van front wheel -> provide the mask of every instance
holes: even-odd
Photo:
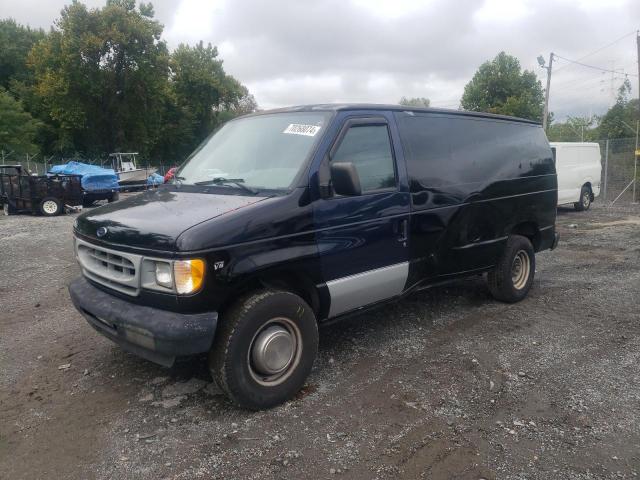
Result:
[[[525,298],[533,283],[535,271],[535,255],[533,247],[529,239],[519,235],[513,235],[508,238],[505,249],[495,268],[488,273],[488,285],[492,296],[498,300],[509,303],[515,303]]]
[[[283,291],[261,290],[241,298],[221,317],[219,327],[209,358],[209,367],[217,384],[235,404],[241,407],[255,410],[273,407],[293,397],[302,387],[311,370],[318,348],[318,333],[315,315],[307,303],[295,294]]]

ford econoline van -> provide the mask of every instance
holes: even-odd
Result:
[[[550,145],[555,159],[558,182],[558,205],[572,204],[577,211],[588,210],[595,199],[600,193],[601,177],[602,169],[600,147],[598,143],[576,142],[551,142]]]
[[[181,166],[170,184],[81,214],[74,227],[75,252],[83,274],[69,286],[72,301],[92,327],[127,350],[168,367],[179,357],[208,352],[211,374],[230,399],[242,408],[261,409],[287,401],[302,387],[311,370],[318,347],[318,326],[460,277],[487,273],[489,292],[501,302],[521,301],[533,285],[536,252],[554,248],[559,238],[555,231],[557,179],[551,150],[540,124],[520,119],[469,112],[372,105],[314,105],[262,112],[230,121],[204,141]]]

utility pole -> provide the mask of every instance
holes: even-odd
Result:
[[[638,106],[639,112],[638,119],[636,123],[636,140],[634,160],[634,174],[633,191],[633,195],[632,202],[635,203],[636,201],[636,194],[637,172],[638,157],[639,151],[638,149],[639,145],[639,139],[638,139],[640,127],[640,30],[638,30],[636,38],[637,44],[637,51],[638,73],[638,80],[639,90],[638,95],[639,101]]]
[[[638,72],[638,82],[639,90],[638,94],[639,98],[639,102],[638,106],[639,112],[639,119],[640,117],[640,30],[638,30],[636,39],[637,41],[637,52]]]
[[[549,59],[549,65],[547,66],[544,65],[544,60],[541,56],[537,59],[541,67],[547,69],[547,81],[545,95],[545,101],[543,117],[542,121],[543,125],[543,129],[546,133],[547,128],[548,118],[548,110],[550,90],[550,86],[554,53],[551,51]],[[639,50],[640,48],[640,42],[639,44]]]
[[[636,140],[635,144],[634,167],[634,171],[633,186],[632,203],[636,203],[636,193],[637,175],[638,157],[638,153],[639,153],[638,149],[639,143],[638,145],[639,138],[638,140],[640,129],[640,120],[637,120],[636,125]]]

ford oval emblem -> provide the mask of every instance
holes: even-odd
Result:
[[[107,228],[103,226],[104,227],[99,227],[96,232],[97,237],[104,237],[108,232]]]

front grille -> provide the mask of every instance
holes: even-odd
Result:
[[[112,250],[97,246],[76,238],[76,251],[78,260],[86,277],[96,282],[123,293],[134,296],[138,295],[140,286],[139,274],[142,256]]]

